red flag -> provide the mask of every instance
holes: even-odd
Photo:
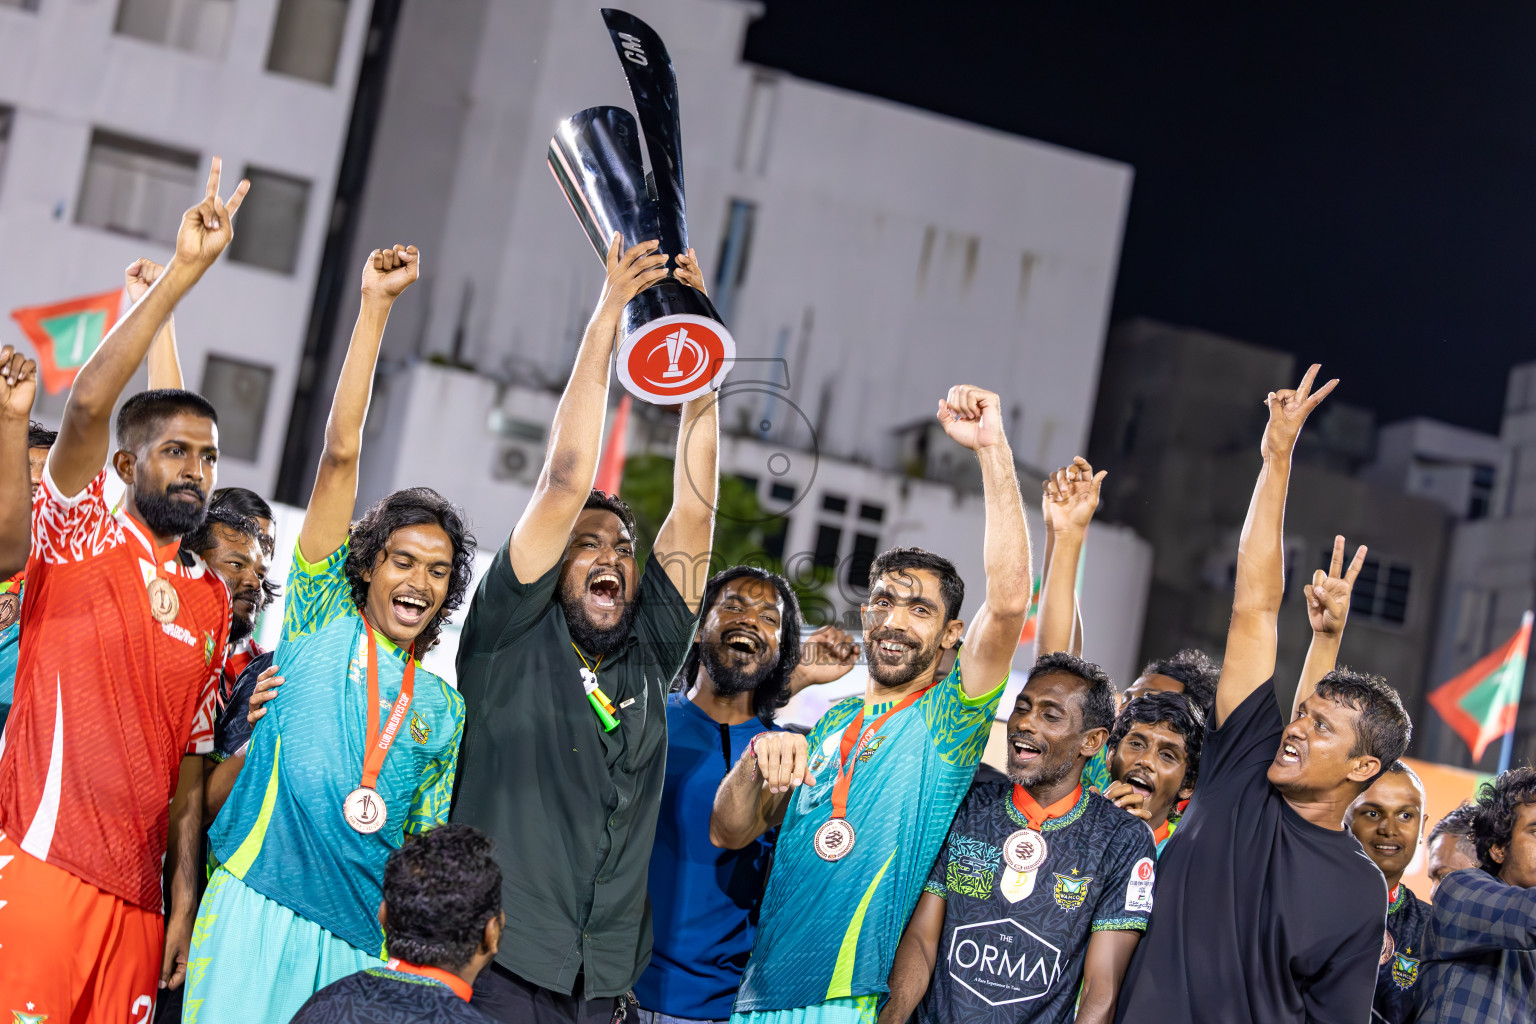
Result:
[[[37,353],[41,382],[46,392],[56,394],[69,389],[77,372],[96,350],[117,319],[123,296],[123,288],[45,305],[14,309],[10,314],[31,341]]]
[[[600,459],[594,484],[595,489],[615,495],[619,493],[625,467],[627,426],[632,400],[630,394],[624,394],[615,412],[606,446]]]
[[[1481,759],[1487,747],[1513,729],[1523,682],[1533,619],[1532,612],[1528,611],[1523,616],[1519,630],[1510,639],[1451,680],[1429,693],[1428,701],[1471,749],[1474,762]]]

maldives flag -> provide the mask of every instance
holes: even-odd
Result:
[[[606,446],[601,455],[594,482],[594,489],[615,495],[620,492],[626,460],[627,427],[632,401],[631,396],[626,393],[621,399],[612,420]]]
[[[14,309],[10,314],[30,340],[37,352],[41,383],[48,393],[56,394],[68,389],[79,370],[96,350],[117,320],[124,292],[120,287],[111,291],[45,305]]]
[[[1522,688],[1534,613],[1526,611],[1517,634],[1456,677],[1437,688],[1428,695],[1429,702],[1452,728],[1471,748],[1474,762],[1481,759],[1487,747],[1513,729]]]
[[[1032,591],[1031,601],[1025,622],[1022,629],[1019,641],[1020,645],[1031,643],[1036,639],[1038,622],[1039,598],[1043,577],[1034,581]]]

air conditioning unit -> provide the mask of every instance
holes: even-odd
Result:
[[[546,430],[543,425],[515,419],[499,408],[492,411],[487,425],[488,431],[496,437],[491,473],[493,480],[533,485],[536,481],[544,459]]]

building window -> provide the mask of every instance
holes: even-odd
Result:
[[[266,66],[270,72],[294,76],[327,85],[333,83],[348,11],[348,0],[281,0],[276,19]]]
[[[739,290],[745,278],[755,219],[756,204],[742,199],[731,199],[727,215],[725,235],[722,240],[715,281],[711,296],[717,310],[728,324],[732,318]]]
[[[882,506],[866,503],[861,503],[859,510],[859,518],[874,523],[879,523],[883,521],[885,510]]]
[[[790,522],[787,516],[778,516],[769,520],[763,527],[762,536],[763,553],[770,559],[780,563],[783,562],[786,545],[786,540]]]
[[[878,538],[867,534],[857,533],[855,537],[847,568],[846,582],[849,587],[862,591],[868,587],[870,568],[877,554]]]
[[[1468,518],[1474,520],[1487,517],[1490,511],[1493,491],[1496,477],[1495,467],[1483,463],[1472,466],[1472,481],[1468,512]]]
[[[114,29],[117,34],[183,50],[203,56],[216,58],[223,55],[235,7],[234,0],[121,0]]]
[[[1406,622],[1412,578],[1412,567],[1404,563],[1388,562],[1368,556],[1363,564],[1352,592],[1350,607],[1350,616],[1362,616],[1395,625],[1400,625]],[[1325,571],[1331,564],[1332,550],[1325,553],[1323,564]]]
[[[848,501],[846,498],[830,494],[824,494],[822,502],[822,507],[824,511],[836,514],[842,514],[846,512],[848,505]]]
[[[250,190],[239,212],[234,237],[230,245],[230,259],[289,274],[295,270],[305,220],[310,183],[302,179],[248,166],[244,175],[250,182]]]
[[[833,568],[837,565],[842,530],[838,527],[825,524],[819,524],[813,557],[813,564],[819,568]]]
[[[198,198],[198,154],[98,129],[93,132],[76,214],[78,223],[173,245],[183,214]]]
[[[249,462],[257,462],[273,373],[270,366],[242,361],[210,353],[207,358],[200,393],[219,411],[219,431],[220,451],[222,456]]]
[[[796,490],[793,485],[780,483],[773,483],[770,487],[770,496],[774,501],[793,502],[795,499]]]
[[[743,474],[736,474],[736,478],[744,487],[755,495],[757,494],[759,486],[759,478],[754,476]]]

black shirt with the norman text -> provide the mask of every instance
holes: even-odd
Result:
[[[1218,728],[1208,725],[1198,787],[1173,841],[1168,844],[1158,865],[1155,905],[1147,933],[1136,949],[1120,994],[1116,1024],[1162,1024],[1170,1020],[1198,1024],[1360,1024],[1370,1018],[1385,925],[1387,895],[1384,877],[1348,829],[1325,829],[1303,819],[1265,778],[1285,728],[1271,681],[1256,689]]]

